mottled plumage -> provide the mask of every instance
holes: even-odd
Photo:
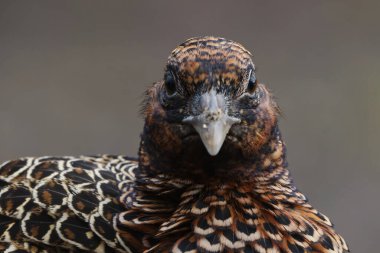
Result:
[[[236,42],[214,37],[202,37],[188,40],[176,48],[170,55],[163,80],[154,84],[147,92],[143,110],[145,121],[139,152],[139,156],[136,160],[120,156],[54,157],[27,158],[6,162],[0,166],[0,250],[7,252],[175,252],[245,252],[273,253],[292,252],[345,252],[348,248],[342,237],[335,232],[329,219],[311,206],[304,195],[296,189],[287,169],[286,149],[278,127],[278,108],[271,95],[263,84],[257,83],[251,55],[245,48]]]

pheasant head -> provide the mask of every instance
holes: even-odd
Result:
[[[150,165],[155,164],[156,169],[171,173],[195,177],[200,179],[211,174],[222,175],[236,175],[237,169],[256,160],[260,159],[259,152],[272,137],[277,125],[277,119],[278,109],[266,87],[257,81],[251,53],[238,43],[220,38],[208,37],[190,39],[177,47],[170,55],[165,70],[164,79],[153,86],[148,92],[144,111],[146,119],[146,123],[143,137],[144,147],[150,147],[143,151],[149,153]]]

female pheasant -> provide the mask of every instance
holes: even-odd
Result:
[[[57,157],[24,158],[3,163],[0,168],[0,249],[4,252],[174,252],[245,252],[271,253],[288,252],[346,252],[348,248],[342,237],[335,232],[329,219],[311,206],[304,195],[296,189],[289,175],[286,158],[286,149],[278,127],[278,108],[267,88],[256,81],[255,70],[250,53],[238,43],[218,37],[202,37],[189,39],[175,49],[169,57],[163,80],[154,84],[147,92],[143,110],[145,123],[137,160],[121,156]]]

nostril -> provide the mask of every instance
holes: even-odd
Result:
[[[222,110],[219,108],[216,109],[212,111],[207,112],[205,116],[206,116],[206,120],[211,121],[216,121],[220,119],[222,115]]]

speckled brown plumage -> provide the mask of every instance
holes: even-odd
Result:
[[[289,252],[345,252],[348,248],[342,237],[335,232],[329,219],[311,206],[304,195],[295,188],[287,168],[286,149],[278,127],[278,108],[267,88],[256,81],[255,70],[250,53],[238,43],[215,37],[202,37],[188,40],[176,48],[170,55],[163,80],[154,84],[147,92],[143,110],[145,118],[138,159],[134,160],[119,156],[25,158],[3,163],[0,168],[0,249],[4,252],[242,252],[276,253]]]

